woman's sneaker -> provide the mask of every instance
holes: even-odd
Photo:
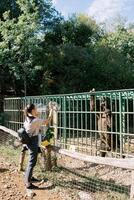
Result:
[[[30,185],[25,188],[29,189],[38,189],[38,186],[35,185],[31,183]]]
[[[39,182],[41,180],[36,179],[38,178],[32,177],[31,180],[33,182]]]

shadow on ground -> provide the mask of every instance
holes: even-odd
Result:
[[[8,169],[4,168],[0,168],[0,173],[3,173],[9,171]]]

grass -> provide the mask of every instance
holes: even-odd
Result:
[[[18,164],[18,160],[20,152],[20,150],[19,149],[15,149],[11,146],[7,145],[0,145],[0,155],[6,159],[7,160],[9,161],[7,162],[12,162],[16,164]]]
[[[15,149],[10,145],[0,145],[0,153],[1,157],[3,157],[10,163],[14,163],[17,167],[19,163],[19,159],[21,150],[20,148]],[[39,154],[37,164],[34,171],[35,176],[38,176],[36,177],[43,179],[41,178],[46,178],[53,180],[55,176],[55,171],[59,171],[58,167],[56,170],[56,168],[52,171],[42,171],[40,164],[40,156]],[[28,161],[28,152],[26,152],[26,157],[24,163],[24,167],[25,169]]]

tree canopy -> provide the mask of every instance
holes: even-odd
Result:
[[[127,28],[123,26],[122,19],[120,19],[121,24],[118,23],[118,27],[112,32],[107,32],[97,24],[93,19],[86,15],[82,14],[74,14],[66,20],[61,15],[54,7],[51,0],[11,0],[0,1],[0,66],[1,70],[0,77],[0,89],[1,97],[7,95],[23,96],[26,95],[51,94],[58,93],[83,92],[88,91],[92,88],[96,88],[96,90],[103,90],[125,88],[130,88],[134,87],[133,83],[134,71],[134,38],[133,23]]]

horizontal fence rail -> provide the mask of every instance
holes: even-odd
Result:
[[[65,149],[73,149],[74,151],[84,153],[88,155],[100,156],[121,157],[133,157],[134,153],[134,88],[129,90],[102,91],[97,92],[77,93],[72,94],[56,95],[35,96],[31,96],[14,98],[5,98],[4,105],[4,109],[6,117],[6,125],[7,127],[16,131],[18,129],[23,125],[24,117],[23,110],[27,104],[32,103],[36,105],[47,105],[51,101],[55,102],[60,106],[60,110],[58,110],[58,120],[56,140],[56,144],[61,147]],[[47,115],[45,110],[42,110],[41,114],[41,118],[46,118]]]

